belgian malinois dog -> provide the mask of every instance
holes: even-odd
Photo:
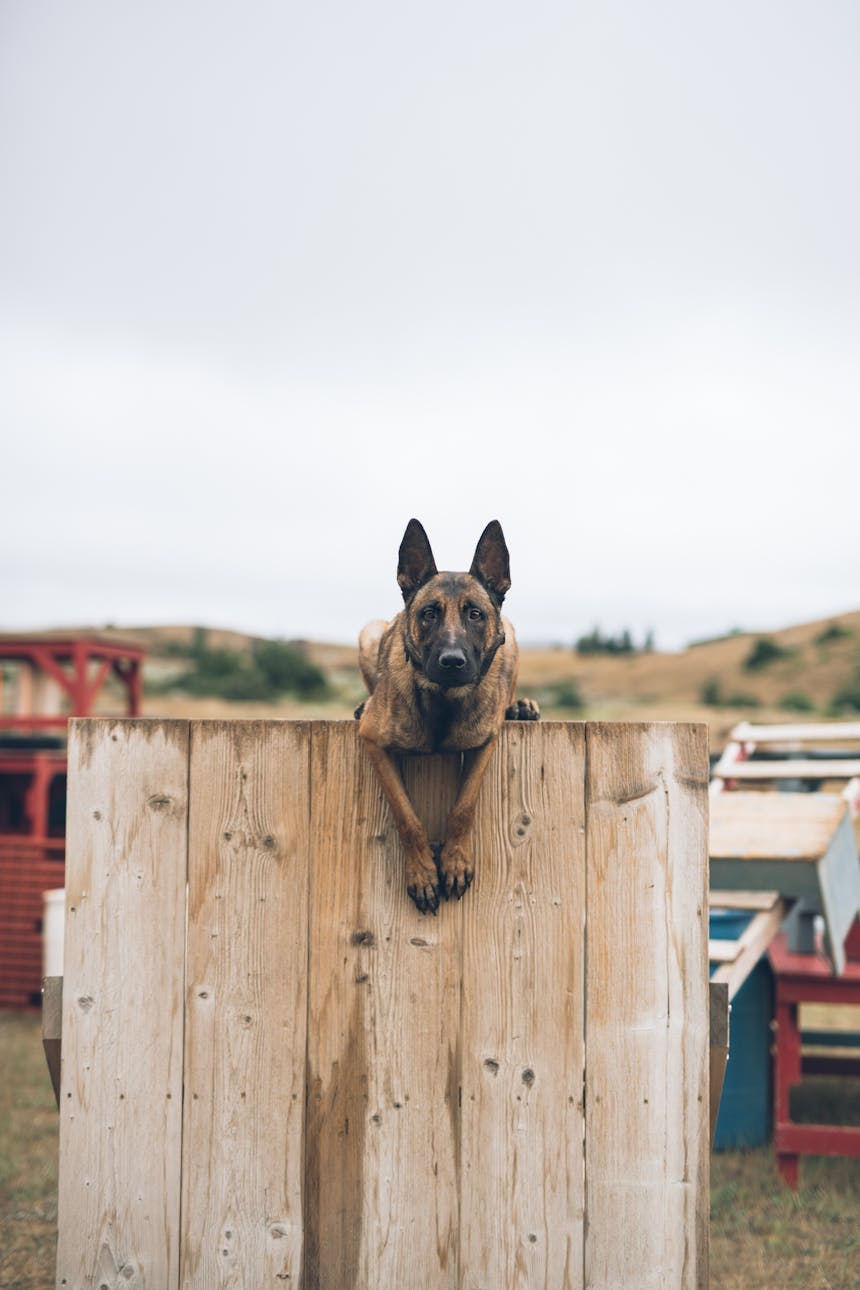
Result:
[[[519,653],[511,624],[501,616],[501,607],[510,585],[509,555],[499,521],[491,520],[480,537],[469,573],[438,572],[428,539],[420,522],[410,519],[399,550],[397,580],[404,598],[404,609],[390,622],[374,621],[364,628],[359,639],[359,665],[371,697],[356,711],[360,734],[394,816],[406,853],[406,889],[420,912],[437,912],[440,896],[461,898],[473,881],[474,867],[470,839],[478,792],[503,720],[536,720],[540,713],[532,700],[515,700]],[[464,755],[463,782],[447,820],[445,841],[435,857],[428,833],[411,804],[392,754],[463,751]]]

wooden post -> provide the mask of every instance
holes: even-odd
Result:
[[[42,1043],[58,1108],[60,1104],[60,1086],[63,976],[43,977],[42,996]]]
[[[464,899],[423,918],[406,897],[400,841],[352,722],[74,722],[70,761],[67,946],[63,1036],[58,1287],[207,1290],[279,1283],[315,1290],[351,1285],[369,1290],[474,1290],[707,1285],[708,1148],[707,751],[705,727],[560,723],[506,726],[482,789],[475,829],[476,883]],[[404,774],[417,809],[437,837],[457,788],[460,758],[404,758]]]

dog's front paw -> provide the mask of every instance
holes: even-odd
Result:
[[[505,719],[509,721],[515,720],[524,721],[535,721],[540,719],[540,711],[538,703],[531,699],[518,699],[506,710]]]
[[[441,853],[439,867],[442,890],[447,900],[455,896],[459,900],[473,882],[474,874],[472,859],[462,844],[450,841],[444,845]]]
[[[408,895],[421,913],[432,912],[435,916],[440,900],[439,876],[433,854],[429,846],[425,845],[407,850],[405,870]]]

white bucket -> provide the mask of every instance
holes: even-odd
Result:
[[[43,927],[43,976],[63,976],[65,901],[65,889],[53,889],[43,893],[44,904]]]

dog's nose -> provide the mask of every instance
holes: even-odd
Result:
[[[466,656],[463,650],[457,649],[449,649],[441,653],[439,657],[439,666],[443,669],[455,673],[465,668],[466,664]]]

